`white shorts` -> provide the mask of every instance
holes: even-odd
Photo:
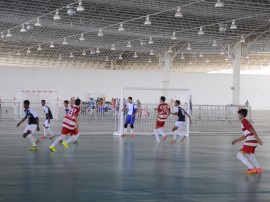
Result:
[[[46,119],[44,123],[44,127],[49,128],[50,126],[50,124],[47,119]]]
[[[37,128],[37,125],[35,124],[30,124],[32,125],[27,125],[25,128],[24,133],[26,133],[28,131],[34,132]]]
[[[177,128],[182,128],[184,123],[184,122],[181,121],[177,121],[175,124],[175,126],[179,127]]]

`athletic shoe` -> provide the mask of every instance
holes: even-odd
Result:
[[[35,142],[35,144],[39,144],[40,142],[41,141],[37,139]]]
[[[41,136],[42,139],[46,139],[48,137],[44,136]]]
[[[56,150],[54,146],[50,146],[49,148],[51,152],[56,152]]]
[[[185,140],[186,136],[184,136],[181,138],[181,142],[183,142]]]
[[[53,135],[49,136],[49,139],[52,139],[56,136],[51,136]]]
[[[69,147],[66,141],[64,140],[63,139],[62,144],[64,147],[64,148],[68,149],[66,148],[70,148]]]
[[[160,143],[160,140],[155,140],[155,143]]]
[[[262,173],[262,169],[260,168],[256,168],[256,173]]]
[[[37,150],[37,146],[33,146],[29,149],[32,151],[36,151]]]
[[[134,138],[134,134],[130,134],[130,138],[133,139]]]
[[[250,169],[244,174],[253,174],[257,172],[256,168],[252,169]]]
[[[176,143],[176,140],[174,139],[170,139],[171,144],[172,143]]]
[[[163,141],[165,141],[167,137],[167,135],[163,135],[165,136],[162,136]]]
[[[78,140],[74,140],[73,143],[74,144],[78,144]]]
[[[122,134],[121,137],[126,137],[128,135],[126,134]]]

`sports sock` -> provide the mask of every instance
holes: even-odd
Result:
[[[160,135],[161,133],[163,137],[165,134],[162,128],[158,128],[158,131]]]
[[[72,136],[65,142],[68,144],[74,141],[75,139],[76,141],[76,136]]]
[[[55,139],[55,141],[50,145],[54,147],[62,140],[65,140],[65,135],[60,135],[59,137]]]
[[[159,138],[158,129],[154,129],[154,133],[157,141],[159,141]]]
[[[76,136],[75,134],[75,140],[79,140],[78,139],[80,135],[81,134],[77,134]]]
[[[178,134],[176,129],[173,133],[173,139],[176,140],[177,134]]]
[[[185,135],[184,136],[178,128],[177,133],[180,137],[186,136]]]
[[[250,154],[246,154],[246,155],[252,163],[256,168],[261,168],[259,164],[256,159],[255,155],[252,153]]]
[[[48,129],[47,127],[47,131],[52,135],[50,136],[55,136],[55,135],[52,129],[51,128],[50,126]]]
[[[128,133],[127,132],[127,128],[124,128],[124,134]]]
[[[47,134],[47,130],[45,126],[44,128],[44,135],[46,138]]]
[[[131,134],[133,134],[133,129],[131,129]]]
[[[241,152],[238,152],[237,154],[237,158],[250,169],[254,169],[254,167],[250,162],[246,156]]]
[[[29,134],[27,137],[32,145],[32,146],[36,146],[36,142],[35,144],[36,139],[31,135],[33,134]]]

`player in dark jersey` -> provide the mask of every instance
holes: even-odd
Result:
[[[51,135],[50,134],[49,139],[51,139],[55,137],[55,135],[51,127],[51,119],[53,119],[53,117],[52,113],[50,109],[46,104],[46,101],[45,100],[41,100],[41,104],[46,117],[44,124],[44,135],[40,137],[44,139],[47,138],[47,133],[48,131]]]
[[[175,125],[172,130],[173,132],[173,137],[170,141],[175,144],[177,135],[179,135],[181,138],[181,142],[183,142],[185,138],[185,135],[180,132],[181,129],[186,120],[186,116],[188,116],[191,125],[192,123],[191,116],[179,105],[181,104],[179,100],[176,100],[174,104],[175,106],[174,110],[172,114],[178,117],[178,119],[175,124]]]
[[[39,124],[39,119],[37,114],[34,110],[30,108],[30,104],[29,100],[25,100],[23,104],[24,104],[25,111],[25,116],[17,125],[18,128],[27,118],[28,120],[28,124],[25,129],[23,135],[24,138],[28,138],[30,141],[32,145],[31,149],[32,151],[37,150],[37,145],[35,145],[39,143],[39,140],[35,139],[32,135],[32,134],[35,130],[40,131]]]

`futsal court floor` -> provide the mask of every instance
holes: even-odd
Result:
[[[151,202],[156,201],[209,202],[270,202],[270,167],[269,163],[270,143],[270,137],[262,136],[265,145],[257,147],[256,156],[263,169],[263,175],[245,175],[246,167],[236,158],[236,154],[242,144],[233,146],[229,143],[237,136],[213,135],[192,135],[182,143],[172,144],[168,142],[157,144],[153,143],[154,136],[138,136],[132,141],[128,138],[124,139],[110,135],[81,135],[78,145],[71,145],[69,149],[65,149],[59,144],[55,153],[50,153],[48,149],[51,140],[43,140],[38,146],[38,151],[29,151],[30,143],[19,135],[7,135],[0,135],[0,146],[1,150],[0,157],[1,166],[0,179],[0,201],[11,202],[67,202],[72,201],[81,202],[104,201],[117,202],[140,201]]]

